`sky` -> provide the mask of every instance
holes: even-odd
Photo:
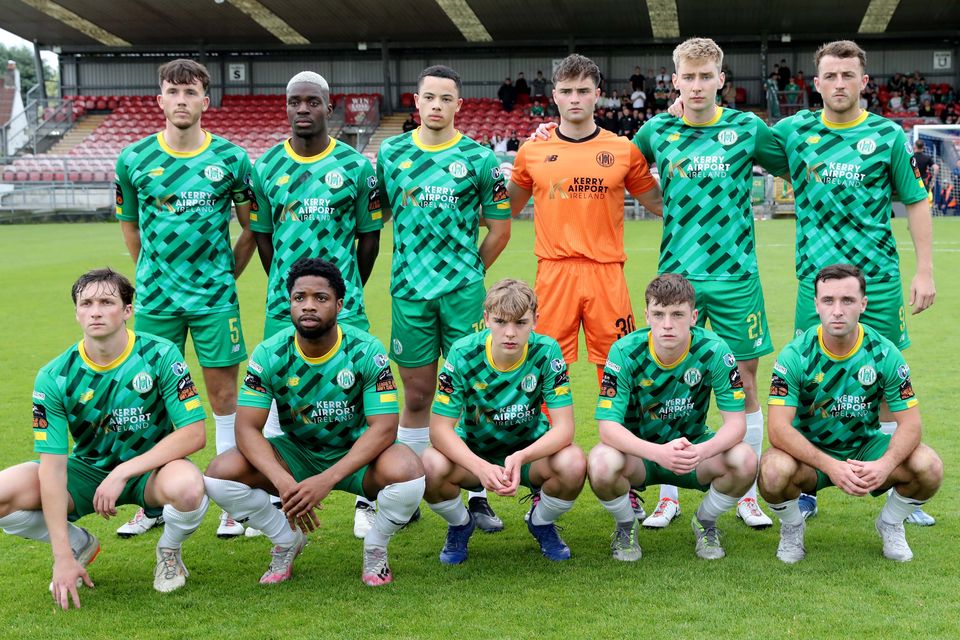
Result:
[[[32,43],[14,34],[0,28],[0,43],[9,47],[24,46],[32,51],[33,45]],[[58,66],[58,56],[54,53],[50,51],[41,51],[41,56],[46,63],[55,68]]]

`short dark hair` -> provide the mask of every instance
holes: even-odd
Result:
[[[599,87],[600,83],[600,72],[599,68],[591,59],[579,54],[570,54],[559,63],[554,71],[552,79],[554,84],[560,81],[569,80],[577,80],[585,76],[593,80],[595,86]]]
[[[71,296],[75,306],[81,293],[89,284],[104,284],[112,286],[120,297],[124,306],[132,304],[135,292],[133,285],[125,276],[106,267],[89,271],[80,276],[71,288]]]
[[[653,302],[663,306],[670,306],[679,304],[688,303],[691,307],[695,307],[695,292],[691,284],[684,276],[674,273],[665,273],[656,277],[647,287],[645,293],[645,301],[648,308]]]
[[[424,69],[420,74],[417,81],[417,90],[419,91],[423,81],[426,77],[434,77],[453,80],[456,86],[458,95],[462,92],[462,83],[460,75],[456,71],[450,67],[445,65],[433,65]]]
[[[195,61],[181,58],[173,60],[162,65],[158,69],[159,80],[160,86],[165,81],[171,84],[180,85],[189,85],[199,80],[203,87],[205,94],[208,89],[210,81],[210,76],[208,70],[201,64]]]
[[[341,272],[332,262],[319,258],[300,258],[291,265],[287,277],[287,286],[288,294],[292,293],[293,288],[297,279],[308,276],[315,276],[325,278],[335,293],[337,299],[343,299],[345,295],[345,284]]]
[[[831,280],[837,280],[849,278],[856,278],[859,284],[860,291],[861,295],[866,295],[866,283],[865,278],[861,269],[853,265],[847,264],[834,264],[822,268],[815,277],[815,296],[817,295],[819,283]]]
[[[863,49],[853,41],[849,40],[839,40],[821,45],[816,51],[814,55],[815,66],[819,76],[819,64],[822,58],[828,56],[835,57],[840,59],[855,58],[859,60],[861,68],[861,72],[865,74],[866,66],[866,55]]]

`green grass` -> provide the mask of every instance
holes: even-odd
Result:
[[[524,507],[514,499],[491,500],[508,525],[504,534],[473,536],[470,560],[461,567],[442,567],[436,559],[446,527],[426,509],[423,521],[396,536],[390,547],[395,584],[372,590],[359,581],[361,543],[352,537],[352,497],[337,493],[324,503],[323,525],[297,563],[293,581],[270,589],[256,584],[267,562],[268,542],[263,539],[220,541],[214,537],[216,509],[185,547],[184,559],[192,574],[186,588],[165,596],[152,592],[153,549],[158,533],[123,542],[112,533],[121,520],[105,522],[91,515],[82,522],[102,540],[103,552],[90,570],[97,589],[82,592],[83,610],[57,615],[47,592],[51,559],[48,546],[0,535],[0,638],[321,638],[526,637],[606,638],[630,635],[674,637],[953,637],[959,617],[960,555],[956,545],[960,507],[957,476],[958,442],[954,421],[960,335],[953,329],[960,305],[955,274],[960,268],[960,221],[939,218],[935,223],[938,302],[932,309],[909,321],[914,346],[907,352],[924,418],[924,439],[943,456],[947,471],[945,485],[927,509],[939,519],[935,528],[907,530],[916,560],[903,566],[883,559],[872,523],[881,501],[850,498],[833,489],[821,494],[821,514],[807,530],[808,559],[790,568],[776,560],[777,528],[754,533],[728,514],[721,521],[728,558],[710,564],[696,560],[687,516],[662,532],[641,532],[644,559],[629,566],[611,560],[608,545],[613,523],[587,488],[562,523],[574,560],[558,565],[543,560],[521,521]],[[0,341],[0,429],[0,468],[34,458],[30,428],[30,392],[36,370],[79,338],[69,297],[69,286],[83,270],[107,264],[132,275],[133,269],[115,224],[0,227],[0,319],[5,335]],[[771,332],[778,349],[791,338],[795,281],[793,277],[793,224],[787,220],[758,222],[759,255]],[[642,290],[654,272],[661,228],[657,222],[627,223],[628,275],[638,315],[642,318]],[[488,283],[509,275],[534,281],[533,224],[518,222],[508,248],[489,274]],[[572,367],[579,444],[587,449],[597,442],[593,413],[596,375],[584,358]],[[366,294],[373,330],[385,343],[389,337],[390,229]],[[261,339],[265,280],[255,260],[238,285],[249,351]],[[893,222],[906,274],[913,274],[913,252],[903,220]],[[204,466],[213,454],[213,425],[208,421],[208,447],[194,458]],[[683,491],[681,501],[688,517],[699,502],[698,493]],[[773,358],[762,359],[759,380],[768,380]],[[645,492],[648,507],[657,499],[655,489]],[[196,370],[196,358],[188,348],[188,363]]]

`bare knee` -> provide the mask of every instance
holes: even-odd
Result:
[[[239,467],[241,462],[247,463],[238,449],[233,448],[213,458],[204,472],[205,475],[211,478],[229,480],[234,480],[241,476]]]
[[[594,489],[611,487],[621,475],[625,464],[625,457],[623,453],[607,445],[601,443],[595,446],[590,452],[587,459],[587,471],[591,485]]]
[[[729,450],[726,455],[727,464],[729,471],[738,484],[745,483],[748,485],[752,483],[756,477],[757,473],[757,458],[751,447],[741,442],[736,445]]]
[[[764,452],[760,461],[759,480],[759,486],[761,493],[765,499],[769,500],[783,492],[797,472],[798,468],[798,463],[793,457],[779,449],[771,448]]]
[[[381,478],[383,485],[405,482],[424,476],[424,467],[419,457],[407,445],[393,444],[384,451],[378,458],[376,463],[378,474]]]
[[[585,480],[587,469],[587,458],[578,445],[569,445],[552,456],[550,466],[555,472],[556,476],[566,488],[577,489],[581,488]]]
[[[156,484],[155,492],[159,498],[158,503],[169,504],[179,511],[193,511],[201,506],[205,492],[202,474],[193,464],[185,460],[176,460],[167,464],[158,472],[155,480]]]
[[[943,476],[943,464],[941,458],[933,449],[921,443],[914,451],[908,459],[907,466],[911,472],[922,491],[930,495],[936,492],[942,484]]]

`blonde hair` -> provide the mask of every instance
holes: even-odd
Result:
[[[484,303],[484,309],[487,313],[511,322],[520,320],[529,310],[535,317],[538,305],[536,295],[530,286],[521,280],[511,279],[502,279],[493,285],[487,293]]]
[[[678,45],[673,52],[673,61],[676,69],[679,70],[679,65],[682,60],[693,61],[711,60],[716,64],[718,72],[722,69],[723,55],[722,49],[717,45],[715,41],[709,38],[690,38]]]

